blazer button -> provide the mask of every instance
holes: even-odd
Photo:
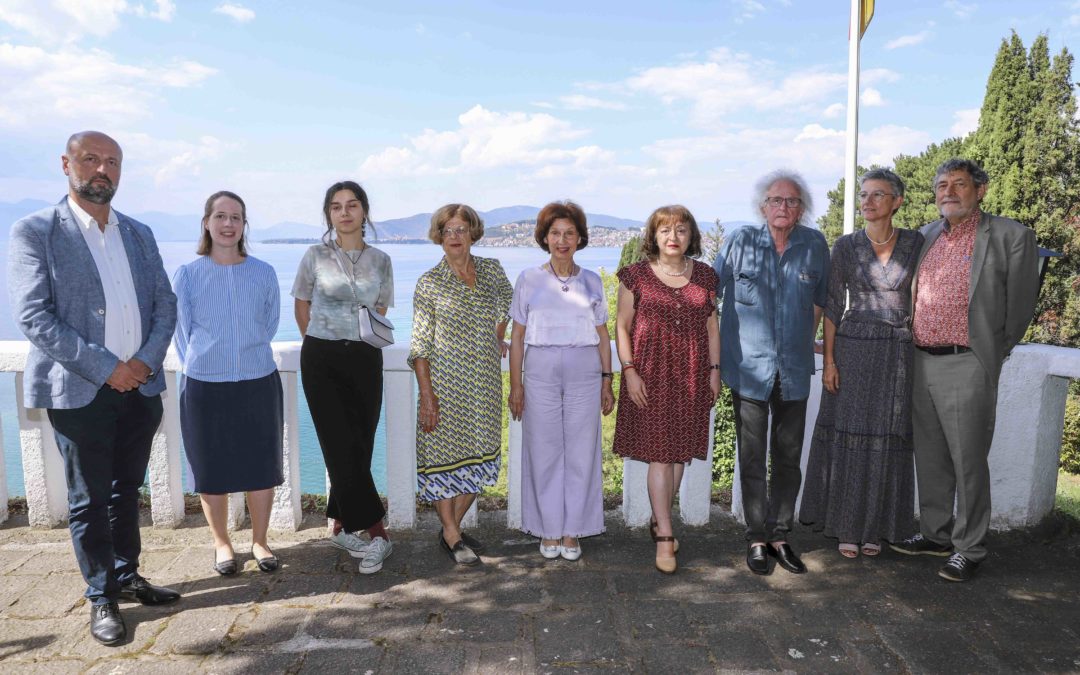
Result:
[[[105,310],[100,308],[97,311],[99,315],[103,315],[105,314]]]

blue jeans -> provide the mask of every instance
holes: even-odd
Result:
[[[138,491],[144,481],[154,434],[161,420],[163,408],[160,395],[145,397],[137,391],[120,393],[105,385],[87,406],[75,409],[51,409],[47,411],[64,464],[68,491],[69,527],[78,564],[88,587],[85,596],[95,605],[117,600],[121,585],[131,581],[136,574],[141,546],[139,526]]]

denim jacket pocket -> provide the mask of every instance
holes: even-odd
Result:
[[[758,301],[757,278],[757,273],[739,272],[735,276],[735,301],[741,304],[752,305],[756,305]]]

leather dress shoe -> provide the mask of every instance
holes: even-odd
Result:
[[[768,560],[767,545],[763,544],[751,544],[748,548],[746,559],[747,565],[751,572],[760,575],[766,575],[770,573],[770,569]]]
[[[136,575],[132,581],[122,586],[120,590],[120,599],[139,602],[145,605],[154,605],[168,603],[178,600],[181,596],[177,591],[164,587],[151,584],[143,577]]]
[[[799,574],[806,573],[807,569],[805,565],[793,550],[790,545],[785,542],[776,546],[768,545],[768,554],[776,558],[779,565],[788,571],[795,574]]]
[[[126,638],[126,626],[115,601],[98,605],[91,605],[90,631],[93,638],[102,644],[110,646],[118,644]]]
[[[213,559],[214,560],[212,568],[218,575],[227,576],[235,575],[238,570],[238,565],[235,557],[221,561],[217,561],[215,552]]]

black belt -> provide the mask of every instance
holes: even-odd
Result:
[[[922,351],[931,355],[948,355],[965,353],[971,351],[970,347],[959,345],[935,346],[925,346],[915,345],[917,349]]]

